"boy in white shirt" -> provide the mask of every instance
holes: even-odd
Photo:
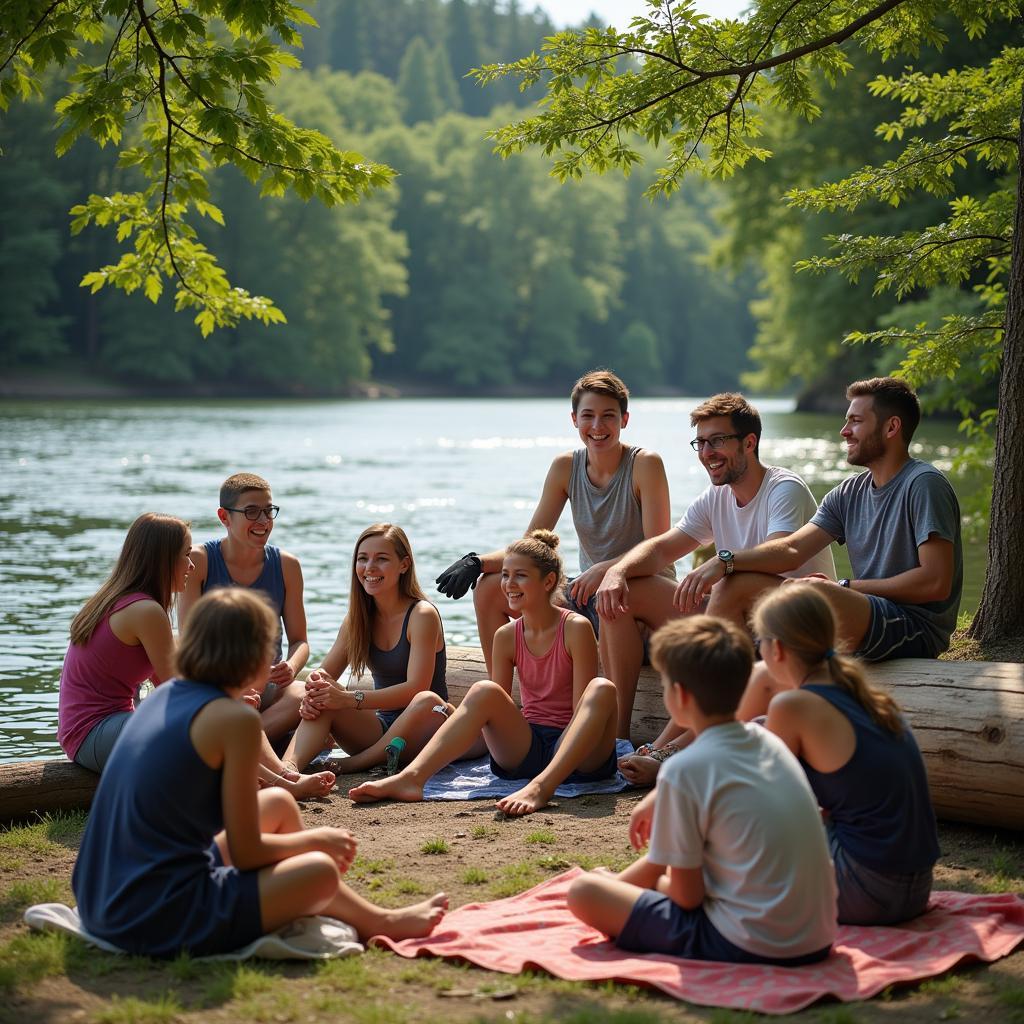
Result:
[[[836,893],[833,869],[817,804],[798,761],[778,738],[759,726],[738,722],[734,715],[752,668],[753,648],[745,632],[733,624],[704,614],[665,624],[651,639],[651,660],[661,674],[666,708],[676,724],[694,730],[695,742],[665,763],[655,789],[633,810],[629,840],[638,851],[649,843],[648,853],[618,875],[600,871],[583,873],[570,887],[567,903],[575,915],[630,951],[668,954],[693,959],[794,966],[826,959],[836,932]]]

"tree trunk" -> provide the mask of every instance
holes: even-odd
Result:
[[[1022,91],[1022,114],[1018,137],[1018,167],[1017,192],[1002,360],[997,403],[998,407],[992,503],[989,528],[988,563],[981,603],[970,628],[970,635],[987,650],[997,650],[1024,643],[1024,531],[1021,524],[1024,505],[1024,174],[1024,95]]]

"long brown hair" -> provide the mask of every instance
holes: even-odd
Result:
[[[560,538],[553,531],[542,529],[534,529],[527,536],[508,545],[505,550],[506,554],[519,555],[530,559],[538,570],[542,579],[550,573],[555,573],[556,581],[550,595],[551,603],[556,606],[564,603],[563,591],[566,581],[562,560],[557,550]]]
[[[145,512],[135,520],[129,529],[111,574],[96,593],[87,601],[71,623],[70,636],[72,644],[83,645],[89,640],[98,625],[116,601],[124,595],[136,592],[146,593],[166,610],[170,609],[173,598],[172,590],[176,563],[182,552],[190,531],[190,524],[174,516]]]
[[[777,640],[792,654],[811,669],[826,664],[832,682],[852,695],[880,728],[897,735],[905,729],[897,703],[889,694],[868,682],[857,659],[835,652],[836,622],[830,605],[811,584],[788,584],[765,595],[755,606],[752,617],[756,635]]]
[[[418,601],[427,599],[416,578],[414,559],[410,543],[404,530],[399,526],[389,523],[377,523],[366,528],[357,539],[353,551],[351,570],[349,605],[343,625],[349,667],[353,675],[362,677],[368,666],[369,651],[372,637],[372,625],[376,610],[376,604],[360,583],[356,571],[356,561],[360,545],[370,537],[380,536],[392,544],[399,560],[409,559],[409,568],[399,577],[399,591],[402,596]]]

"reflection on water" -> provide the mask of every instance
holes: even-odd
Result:
[[[566,401],[517,400],[405,400],[394,402],[256,402],[12,403],[0,405],[0,527],[4,540],[0,557],[0,761],[58,755],[55,733],[58,678],[71,618],[109,571],[130,522],[143,511],[169,512],[191,520],[196,541],[221,535],[215,513],[220,482],[233,471],[251,470],[269,478],[282,512],[274,527],[274,541],[299,556],[305,576],[305,600],[314,659],[328,650],[346,608],[351,544],[369,522],[390,517],[405,527],[413,543],[420,581],[429,592],[439,571],[468,549],[488,550],[520,535],[529,518],[552,456],[576,443]],[[818,497],[850,472],[838,441],[839,418],[791,414],[787,402],[759,402],[765,421],[762,458],[802,473]],[[625,439],[660,451],[668,469],[675,518],[706,484],[706,475],[688,445],[691,399],[636,400]],[[472,603],[468,596],[457,602],[438,598],[450,643],[476,643]],[[917,454],[947,467],[957,437],[951,425],[930,427]],[[976,604],[985,554],[979,545],[968,557],[965,608]],[[577,547],[567,510],[559,525],[567,567],[577,567]]]

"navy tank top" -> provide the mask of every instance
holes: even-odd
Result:
[[[243,872],[222,866],[212,847],[213,838],[223,827],[221,771],[209,768],[198,755],[188,734],[194,717],[213,700],[230,698],[214,686],[176,679],[159,686],[129,718],[112,751],[95,796],[71,881],[83,925],[92,933],[127,951],[155,956],[173,956],[185,948],[197,954],[230,951],[261,935],[257,871]]]
[[[835,772],[821,774],[801,759],[801,763],[820,806],[829,813],[839,845],[857,861],[870,868],[888,873],[914,873],[931,867],[939,857],[937,831],[923,759],[909,725],[897,736],[878,726],[851,693],[835,685],[805,684],[802,688],[826,700],[849,720],[855,732],[855,750],[848,762]]]
[[[281,662],[283,654],[283,623],[282,619],[285,599],[285,586],[281,561],[280,549],[269,544],[265,548],[263,569],[255,581],[246,588],[262,592],[269,598],[271,605],[277,612],[279,620],[276,662]],[[236,582],[231,576],[222,554],[220,540],[211,540],[204,543],[207,565],[206,580],[202,587],[202,593],[221,587],[246,586]]]
[[[398,643],[391,650],[382,650],[371,641],[369,649],[368,660],[375,691],[407,681],[408,675],[408,666],[411,647],[407,634],[411,612],[419,602],[411,604],[405,615]],[[446,682],[446,647],[442,646],[441,650],[435,653],[434,670],[429,688],[446,702],[448,698]],[[377,714],[386,732],[404,709],[378,710]]]

